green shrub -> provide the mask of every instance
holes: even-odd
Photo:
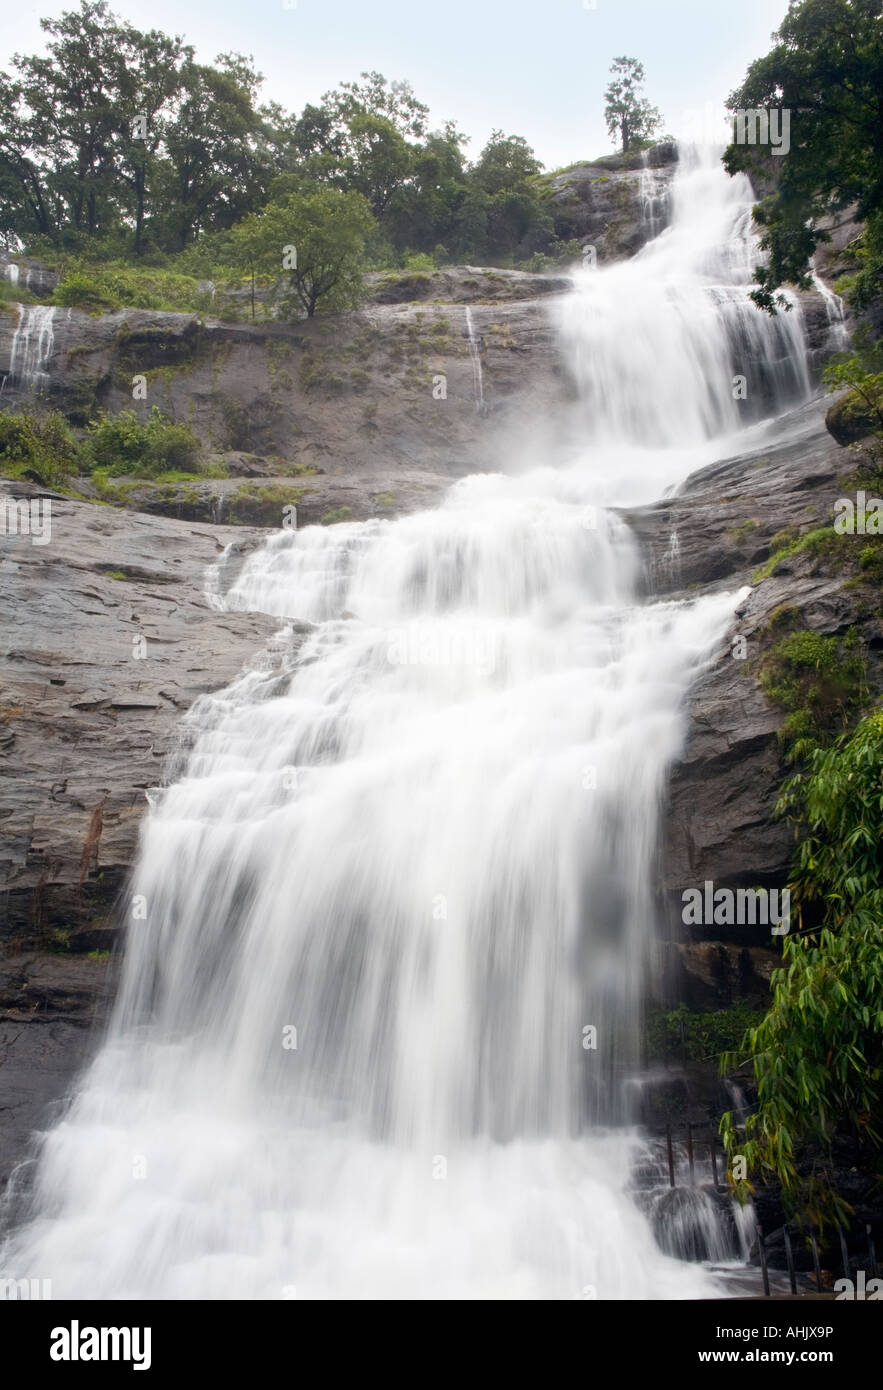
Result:
[[[46,486],[61,486],[70,475],[85,469],[82,447],[75,438],[62,415],[54,410],[43,414],[24,413],[18,414],[0,413],[0,471],[6,477],[30,477]]]
[[[787,717],[780,731],[780,741],[794,758],[803,757],[841,731],[860,703],[865,687],[865,664],[857,633],[851,628],[842,639],[804,629],[787,635],[765,655],[761,666],[760,683],[765,695],[787,711]]]
[[[197,471],[200,452],[200,442],[187,426],[170,421],[154,406],[147,420],[140,420],[131,409],[110,417],[105,411],[88,426],[89,446],[95,467],[106,470],[109,475],[153,476],[173,470],[191,474]]]
[[[65,307],[75,307],[95,312],[128,307],[177,312],[203,312],[211,307],[211,292],[201,288],[195,277],[163,268],[115,262],[92,264],[70,261],[54,293],[54,302]]]
[[[320,525],[331,525],[341,523],[352,519],[352,510],[348,505],[343,505],[332,509],[325,513],[320,518]]]
[[[54,295],[55,303],[61,306],[81,308],[91,312],[118,307],[118,301],[113,298],[102,284],[101,279],[97,276],[77,271],[69,271],[57,285]]]
[[[403,269],[409,272],[434,272],[436,268],[433,256],[426,253],[417,253],[406,250],[402,256],[402,263]]]
[[[684,1055],[690,1060],[699,1061],[719,1056],[737,1046],[748,1028],[757,1026],[763,1018],[762,1011],[753,1009],[742,1003],[726,1009],[707,1013],[693,1011],[683,1004],[668,1012],[661,1011],[650,1014],[646,1024],[648,1054],[651,1058],[668,1060],[677,1059]]]
[[[23,285],[16,286],[4,279],[0,279],[0,304],[33,304],[38,302],[37,297]]]

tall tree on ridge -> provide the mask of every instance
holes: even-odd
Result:
[[[611,80],[605,92],[605,119],[610,137],[621,144],[622,154],[641,148],[657,131],[661,123],[660,112],[643,96],[644,67],[637,59],[622,56],[615,59],[611,66]]]

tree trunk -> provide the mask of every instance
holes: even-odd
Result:
[[[146,191],[146,177],[145,168],[136,165],[134,179],[136,199],[136,217],[134,251],[136,256],[140,256],[143,252],[143,228],[145,213]]]

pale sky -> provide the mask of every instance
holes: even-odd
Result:
[[[252,55],[266,79],[263,94],[296,111],[341,81],[371,69],[411,82],[418,97],[430,106],[432,126],[453,118],[472,138],[466,152],[474,158],[494,127],[525,137],[549,169],[613,151],[603,120],[603,95],[612,58],[623,55],[639,58],[646,68],[646,96],[661,109],[667,130],[676,134],[692,123],[688,113],[720,108],[752,60],[768,52],[771,34],[787,12],[787,0],[509,0],[294,0],[112,0],[111,9],[139,27],[182,34],[204,62],[229,49]],[[12,53],[42,51],[44,38],[38,20],[76,6],[62,0],[20,0],[7,8],[0,34],[0,67],[7,69]]]

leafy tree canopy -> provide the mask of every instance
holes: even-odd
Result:
[[[883,0],[792,0],[769,55],[752,63],[743,85],[728,98],[732,111],[777,108],[789,113],[789,152],[768,162],[776,164],[777,187],[754,211],[763,231],[761,244],[769,259],[756,272],[759,288],[753,296],[758,305],[774,312],[778,301],[776,292],[785,282],[805,287],[810,283],[810,261],[817,244],[828,237],[820,225],[824,218],[857,203],[857,216],[866,222],[862,270],[853,289],[853,302],[862,305],[879,293],[883,275]],[[729,172],[758,170],[771,153],[761,145],[732,144],[723,158]]]

